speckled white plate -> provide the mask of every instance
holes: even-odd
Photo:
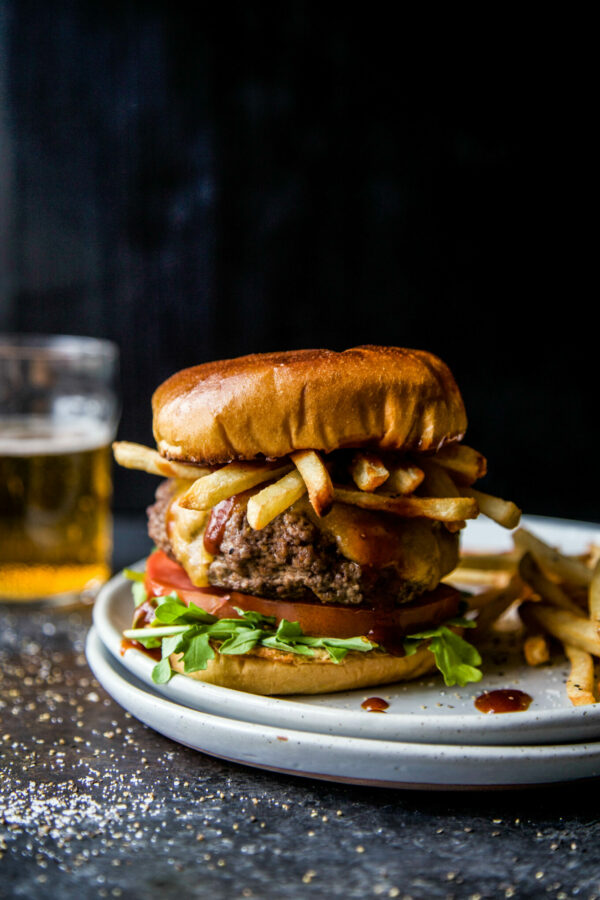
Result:
[[[133,608],[129,581],[117,575],[101,591],[94,608],[94,624],[99,637],[116,660],[154,691],[175,702],[200,711],[269,726],[361,738],[444,744],[531,744],[572,742],[600,737],[600,704],[574,708],[567,699],[564,684],[568,673],[564,658],[558,658],[550,667],[532,668],[524,664],[519,647],[512,647],[508,636],[503,646],[486,655],[483,681],[463,688],[446,688],[440,676],[431,676],[422,680],[357,691],[315,696],[296,696],[283,699],[259,696],[201,683],[176,674],[167,685],[157,686],[150,680],[154,662],[142,652],[131,648],[121,657],[121,632],[130,626]],[[567,552],[581,552],[593,541],[600,541],[600,527],[583,523],[529,517],[523,523],[542,538],[562,547]],[[483,715],[474,708],[473,698],[484,690],[518,687],[534,698],[528,711],[503,715]],[[511,535],[488,520],[476,520],[467,527],[462,547],[468,551],[503,550],[511,547]],[[371,714],[361,709],[362,700],[373,695],[381,697],[390,704],[386,714]]]
[[[396,788],[469,789],[521,787],[600,776],[600,743],[573,743],[537,746],[488,746],[448,745],[365,739],[275,727],[202,712],[165,699],[149,688],[115,660],[92,628],[86,641],[86,655],[94,675],[107,692],[136,718],[164,736],[199,751],[228,761],[279,772],[332,781]]]

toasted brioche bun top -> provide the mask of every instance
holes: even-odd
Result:
[[[315,449],[327,453],[343,447],[370,447],[385,450],[435,451],[445,443],[462,439],[467,423],[463,402],[456,384],[446,364],[428,352],[393,347],[363,346],[339,352],[320,349],[257,354],[199,365],[174,374],[157,389],[152,397],[154,436],[161,454],[171,459],[210,464],[264,457],[280,458],[298,449]]]

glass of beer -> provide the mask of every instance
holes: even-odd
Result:
[[[86,337],[19,335],[0,335],[0,601],[60,606],[91,602],[101,584],[109,577],[112,547],[111,496],[112,490],[110,445],[119,419],[118,378],[118,348],[112,342]]]

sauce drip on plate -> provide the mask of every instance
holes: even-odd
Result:
[[[500,689],[488,692],[485,692],[476,698],[474,702],[476,707],[480,712],[487,713],[505,713],[523,711],[527,710],[532,701],[532,697],[526,693],[517,689]]]
[[[361,707],[366,711],[378,713],[384,713],[390,704],[381,698],[375,697],[365,699],[361,705]]]

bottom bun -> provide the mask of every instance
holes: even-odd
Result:
[[[175,671],[200,681],[247,692],[266,695],[315,694],[349,690],[415,679],[435,669],[435,656],[426,646],[422,646],[413,655],[400,657],[375,650],[367,653],[351,652],[338,664],[326,656],[309,658],[265,649],[258,654],[235,655],[222,655],[216,651],[215,658],[209,661],[206,669],[190,673],[184,673],[183,663],[178,655],[171,655],[170,664]]]

